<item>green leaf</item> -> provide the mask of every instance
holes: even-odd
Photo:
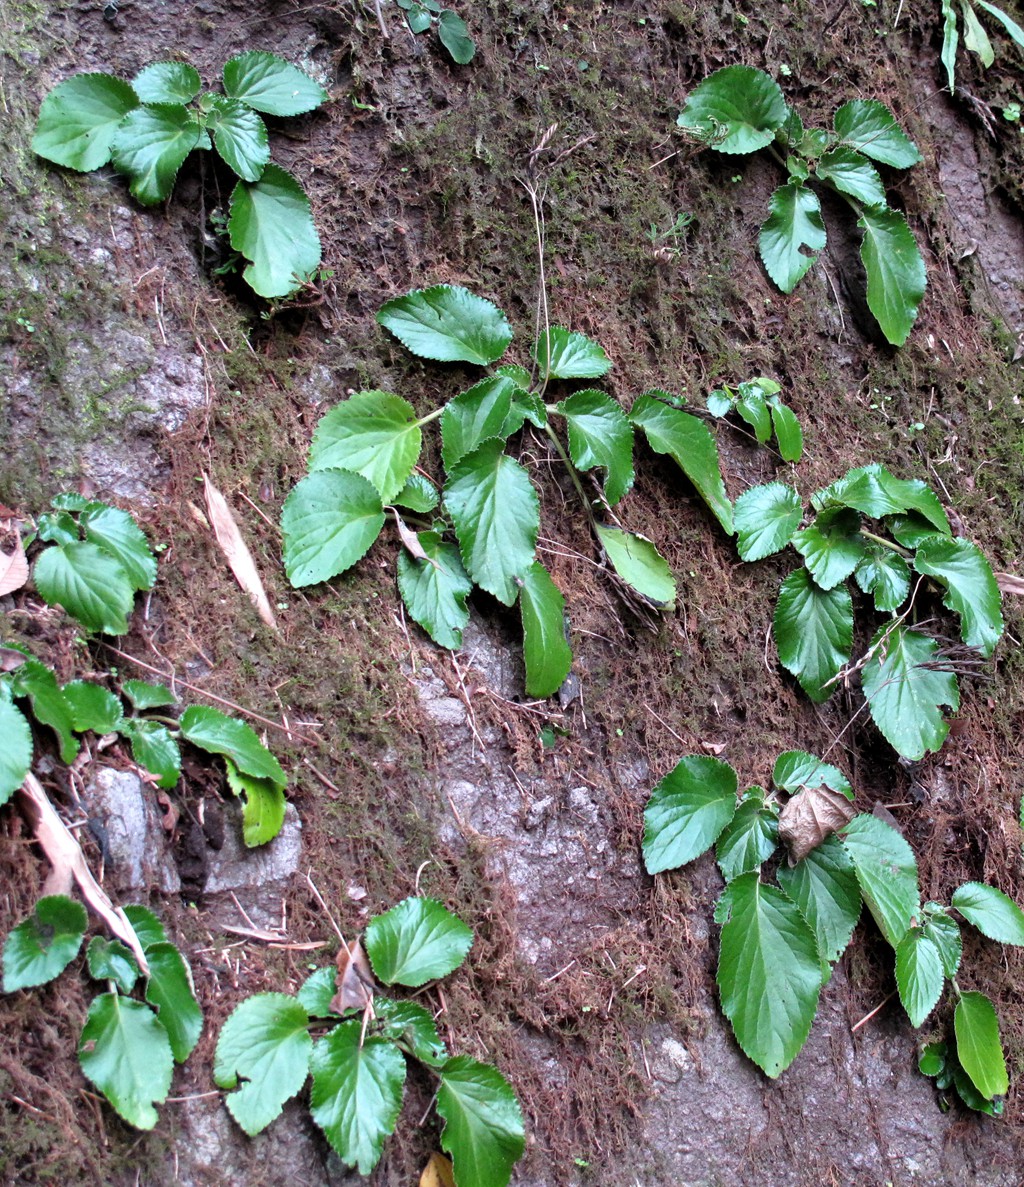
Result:
[[[446,976],[462,964],[473,942],[472,930],[436,900],[413,896],[404,900],[383,914],[372,919],[365,931],[364,946],[376,976],[386,985],[399,984],[416,988],[431,980]]]
[[[863,672],[862,683],[872,718],[889,743],[905,758],[918,762],[928,751],[938,751],[945,739],[949,728],[940,709],[945,705],[955,712],[959,707],[959,692],[954,672],[935,668],[938,646],[932,638],[915,631],[889,625],[881,628],[872,641],[872,655]]]
[[[157,561],[150,548],[147,538],[130,513],[105,505],[85,509],[79,518],[87,541],[97,545],[118,561],[135,590],[149,590],[154,586],[157,574]]]
[[[523,387],[513,378],[512,404],[509,416],[498,435],[506,439],[521,428],[527,420],[537,428],[544,428],[548,421],[547,411],[543,400],[538,394]],[[522,370],[514,367],[498,368],[499,374]],[[530,378],[527,373],[527,384]]]
[[[212,136],[215,149],[228,166],[241,178],[250,182],[259,181],[270,158],[269,141],[266,127],[258,113],[238,99],[218,97],[213,100],[207,118],[207,129]]]
[[[896,542],[906,548],[915,549],[927,540],[939,534],[931,524],[921,515],[913,513],[909,515],[895,515],[887,517],[885,523]]]
[[[708,411],[717,418],[725,417],[735,408],[736,398],[729,389],[718,389],[709,394],[706,401]]]
[[[314,110],[329,98],[327,92],[304,72],[274,54],[261,51],[249,51],[226,61],[223,71],[224,88],[227,95],[239,100],[258,111],[275,116],[294,116]]]
[[[324,967],[316,970],[307,978],[296,994],[296,998],[311,1017],[321,1018],[336,1017],[331,1005],[337,990],[337,969],[333,967]],[[375,1009],[379,1002],[375,999]]]
[[[749,66],[733,65],[715,71],[691,93],[677,122],[682,127],[692,129],[703,137],[710,137],[709,146],[720,152],[730,154],[746,154],[771,144],[787,116],[787,109],[780,87],[764,72]]]
[[[633,453],[633,426],[616,402],[599,390],[583,390],[575,393],[557,405],[558,412],[566,418],[570,457],[578,470],[586,471],[599,466],[607,472],[604,490],[606,501],[613,507],[631,489],[634,480]]]
[[[973,991],[962,993],[955,1010],[954,1023],[958,1059],[965,1072],[983,1097],[990,1099],[1007,1094],[1008,1078],[1000,1040],[998,1022],[992,1002],[985,994]]]
[[[916,861],[909,845],[900,833],[877,817],[861,813],[842,830],[840,838],[847,854],[852,861],[863,898],[886,940],[896,949],[920,911]]]
[[[718,839],[716,847],[716,858],[724,880],[729,883],[739,876],[759,870],[761,865],[773,854],[778,842],[778,825],[777,814],[764,808],[763,791],[756,789],[761,795],[745,797],[736,810],[735,814]]]
[[[115,992],[98,996],[91,1002],[78,1049],[79,1062],[85,1076],[96,1085],[124,1120],[139,1129],[153,1129],[158,1117],[154,1104],[165,1100],[170,1088],[173,1071],[173,1059],[167,1032],[147,1005],[122,996]]]
[[[572,661],[572,650],[566,638],[564,614],[565,601],[563,597],[544,566],[535,561],[524,577],[520,593],[520,604],[524,634],[524,655],[526,670],[526,691],[528,696],[545,699],[558,691],[568,675]]]
[[[973,0],[977,5],[1000,22],[1013,41],[1020,47],[1024,49],[1024,29],[1007,15],[1006,12],[993,5],[985,0]]]
[[[156,915],[147,908],[137,904],[129,904],[124,907],[124,912],[137,936],[144,951],[156,944],[166,942],[166,931]]]
[[[783,581],[774,615],[773,626],[780,661],[796,678],[809,697],[817,703],[828,699],[834,689],[829,683],[851,658],[853,638],[853,607],[849,592],[841,586],[826,592],[817,586],[806,569],[800,568]]]
[[[52,895],[38,899],[32,915],[12,929],[5,942],[3,952],[3,988],[5,993],[44,984],[56,978],[78,954],[88,921],[85,909],[80,903],[62,895]]]
[[[200,126],[186,107],[176,104],[148,104],[132,110],[120,124],[111,143],[111,155],[115,169],[129,176],[129,188],[134,197],[146,206],[166,200],[169,196],[181,165],[199,141]]]
[[[100,735],[113,733],[120,729],[124,722],[123,711],[120,701],[108,690],[96,684],[84,681],[76,681],[63,686],[62,694],[70,710],[75,731],[80,733],[90,730]]]
[[[895,974],[900,998],[913,1027],[919,1028],[938,1003],[944,985],[945,975],[939,949],[921,927],[913,927],[896,946]]]
[[[502,355],[512,339],[512,331],[503,313],[492,303],[458,286],[439,285],[423,290],[416,290],[386,303],[377,314],[376,320],[393,334],[411,351],[420,357],[440,361],[462,361],[484,365],[492,364]]]
[[[729,1019],[740,1047],[769,1077],[776,1078],[796,1057],[807,1038],[816,1011],[821,982],[821,968],[814,934],[793,902],[777,888],[760,883],[757,873],[748,873],[728,885],[728,918],[722,929],[717,979],[723,1012]]]
[[[329,580],[350,568],[362,558],[377,538],[384,523],[385,517],[379,494],[367,478],[341,469],[317,471],[302,479],[289,494],[282,509],[283,561],[289,580],[294,587],[302,587]]]
[[[677,592],[675,581],[667,563],[650,540],[640,535],[597,523],[594,528],[610,562],[620,578],[659,609],[670,610],[674,609]]]
[[[777,875],[781,888],[797,906],[814,933],[821,958],[827,967],[836,962],[847,948],[861,914],[862,898],[853,863],[838,839],[834,835],[827,838],[794,866],[780,866]]]
[[[444,504],[455,527],[465,567],[475,583],[509,607],[518,597],[519,585],[533,562],[539,525],[539,500],[525,469],[504,453],[504,441],[494,438],[483,443],[459,461],[450,473],[444,496]]]
[[[944,19],[943,43],[941,53],[941,61],[946,70],[949,89],[951,95],[955,94],[955,61],[959,37],[954,0],[941,0],[941,9]]]
[[[770,412],[780,454],[784,461],[795,463],[801,459],[803,451],[803,435],[799,421],[791,409],[780,402],[770,403]]]
[[[733,515],[739,555],[744,561],[753,562],[777,553],[789,542],[799,525],[802,515],[802,506],[797,492],[787,485],[776,482],[748,489],[737,499],[733,509]]]
[[[817,585],[824,590],[832,590],[850,576],[863,558],[865,550],[865,541],[860,532],[860,515],[847,508],[834,508],[822,512],[808,528],[796,533],[793,538],[793,545],[804,558],[807,568]]]
[[[980,59],[985,68],[991,66],[995,59],[994,51],[987,33],[979,21],[971,3],[965,0],[962,6],[964,22],[964,45],[967,50],[976,54]]]
[[[784,293],[790,293],[817,259],[817,254],[826,244],[826,234],[817,194],[801,184],[790,183],[777,188],[769,200],[769,216],[761,228],[759,238],[760,255],[769,276]]]
[[[110,940],[96,935],[87,946],[86,957],[89,974],[94,980],[108,980],[113,981],[121,993],[130,994],[139,976],[139,968],[130,950],[118,940]]]
[[[410,1001],[396,1001],[381,997],[374,997],[374,1007],[377,1017],[384,1022],[383,1036],[399,1044],[417,1059],[431,1067],[439,1067],[445,1063],[448,1057],[445,1045],[438,1034],[434,1018],[428,1010]]]
[[[468,64],[475,55],[475,44],[468,34],[468,28],[464,21],[452,11],[445,9],[440,13],[438,25],[439,38],[456,64]]]
[[[454,650],[462,646],[462,631],[470,619],[467,601],[473,585],[463,566],[457,546],[443,541],[439,532],[427,531],[418,534],[418,541],[427,559],[413,557],[403,549],[397,556],[397,577],[399,590],[408,613],[439,646]]]
[[[885,208],[865,208],[857,224],[865,232],[860,252],[867,276],[867,303],[887,340],[895,346],[902,346],[912,329],[926,285],[925,266],[914,237],[901,213]]]
[[[175,945],[167,941],[147,946],[145,955],[151,971],[145,993],[146,1000],[158,1010],[159,1021],[167,1032],[175,1061],[182,1064],[193,1051],[201,1035],[203,1027],[202,1011],[195,997],[189,966]]]
[[[717,447],[714,437],[700,419],[662,402],[664,398],[670,398],[666,392],[652,391],[639,396],[628,417],[645,432],[651,448],[657,453],[669,455],[680,467],[728,534],[733,535],[733,508],[727,496],[722,478]]]
[[[309,471],[339,469],[362,475],[376,488],[384,505],[391,504],[409,479],[420,455],[422,436],[413,406],[398,396],[382,391],[358,391],[328,412],[320,421],[314,434],[309,456]]]
[[[226,1098],[227,1107],[241,1127],[250,1136],[255,1136],[279,1115],[285,1102],[302,1088],[308,1074],[312,1042],[307,1030],[309,1019],[305,1009],[295,998],[280,993],[262,993],[246,999],[231,1014],[221,1030],[216,1046],[214,1080],[221,1089],[236,1089],[240,1076],[245,1083]]]
[[[38,538],[42,541],[57,543],[62,545],[76,542],[81,538],[77,523],[71,514],[61,512],[56,514],[45,513],[39,516],[37,523],[37,530]]]
[[[158,786],[165,789],[173,788],[177,784],[181,767],[180,750],[177,741],[167,728],[160,723],[146,720],[129,720],[124,722],[121,728],[124,735],[130,742],[133,760],[158,778]]]
[[[231,194],[228,229],[231,246],[250,261],[243,273],[244,279],[257,294],[266,298],[286,297],[296,290],[319,265],[321,260],[321,245],[313,220],[308,197],[296,178],[276,165],[269,162],[257,182],[239,181]]]
[[[908,596],[910,588],[910,569],[903,557],[891,549],[868,541],[865,546],[865,554],[854,571],[854,578],[859,588],[865,593],[872,594],[876,611],[895,612]]]
[[[951,905],[986,936],[1001,943],[1024,946],[1024,913],[1016,903],[1001,891],[994,887],[975,882],[962,885],[952,894]]]
[[[912,166],[921,160],[920,153],[900,128],[891,112],[882,102],[875,100],[853,100],[842,105],[835,113],[834,122],[835,131],[845,147],[854,149],[877,161],[902,169]]]
[[[413,472],[406,481],[402,489],[394,500],[395,504],[421,514],[428,514],[436,508],[439,502],[439,494],[433,483],[422,475]]]
[[[242,812],[243,840],[246,846],[252,848],[267,843],[279,834],[284,820],[286,804],[282,786],[266,777],[260,778],[241,772],[228,757],[226,764],[228,783],[234,793],[242,798],[243,803]]]
[[[132,88],[142,103],[153,104],[189,104],[201,90],[201,78],[197,71],[187,63],[175,61],[155,62],[142,69],[131,81]]]
[[[764,393],[756,383],[740,383],[739,394],[734,408],[751,427],[759,444],[765,444],[771,435],[771,418]]]
[[[805,751],[793,750],[782,753],[776,761],[773,771],[773,781],[776,786],[793,796],[805,790],[825,786],[840,793],[851,800],[855,797],[849,781],[838,768]]]
[[[129,84],[113,76],[101,73],[87,73],[74,76],[57,86],[44,97],[31,147],[39,155],[60,165],[82,172],[93,171],[110,161],[112,142],[119,125],[126,115],[138,106],[138,97]]]
[[[79,741],[73,736],[74,722],[70,706],[58,685],[53,671],[36,659],[30,657],[11,674],[10,687],[15,696],[29,698],[34,718],[38,723],[52,727],[59,739],[61,761],[71,763],[79,752]]]
[[[962,1102],[970,1109],[984,1113],[990,1116],[999,1116],[1003,1114],[1004,1102],[1001,1098],[991,1100],[982,1096],[968,1076],[958,1060],[954,1058],[951,1063],[951,1072],[953,1084]]]
[[[968,645],[975,648],[986,657],[990,657],[1003,631],[1000,593],[992,570],[983,554],[972,542],[962,538],[931,537],[919,546],[913,561],[914,569],[935,578],[948,590],[943,604],[960,615],[962,640]]]
[[[945,976],[951,979],[955,977],[959,969],[962,953],[962,941],[959,925],[948,913],[946,909],[934,903],[926,903],[924,907],[922,929],[938,950]]]
[[[128,629],[127,617],[134,605],[134,589],[122,566],[101,548],[90,542],[78,542],[46,549],[36,561],[33,576],[38,592],[49,605],[61,605],[88,630],[116,635],[126,633]]]
[[[862,154],[850,148],[838,147],[824,155],[818,163],[817,176],[832,183],[837,190],[854,198],[857,202],[870,207],[887,205],[886,192],[876,169]]]
[[[241,772],[262,779],[267,779],[283,788],[288,780],[276,758],[261,742],[250,726],[211,707],[203,706],[189,706],[180,717],[181,735],[196,746],[208,752],[226,756]]]
[[[569,331],[560,327],[551,327],[536,341],[534,353],[542,379],[571,379],[600,378],[612,367],[601,345],[582,334]]]
[[[644,832],[642,849],[646,870],[651,874],[678,867],[698,858],[714,844],[733,818],[737,809],[737,779],[735,771],[728,763],[706,756],[691,755],[682,758],[673,770],[659,782],[652,792],[644,813]]]
[[[432,21],[430,13],[416,4],[410,4],[406,16],[407,22],[412,33],[417,34],[421,33],[430,28]]]
[[[832,485],[812,496],[812,503],[818,508],[836,504],[853,508],[873,518],[880,518],[912,511],[918,512],[931,526],[931,534],[937,532],[947,536],[951,534],[949,523],[938,499],[923,481],[897,479],[882,465],[876,463],[853,469]]]
[[[369,1174],[379,1160],[385,1138],[393,1132],[401,1106],[406,1069],[403,1054],[388,1040],[373,1035],[361,1040],[361,1022],[354,1020],[339,1025],[315,1044],[311,1058],[312,1086],[310,1097],[310,1114],[342,1161],[364,1175]]]
[[[6,803],[24,782],[31,766],[33,751],[32,735],[28,721],[17,707],[0,697],[0,806]]]
[[[122,691],[136,710],[141,711],[168,706],[173,706],[176,702],[175,696],[167,686],[159,684],[154,684],[140,680],[125,680],[122,686]]]
[[[442,446],[442,459],[446,470],[450,472],[460,460],[490,438],[505,438],[504,427],[512,409],[512,398],[515,387],[511,380],[500,376],[494,376],[483,380],[467,391],[457,396],[447,404],[441,418]]]
[[[460,1187],[505,1187],[509,1180],[512,1168],[525,1149],[525,1136],[521,1111],[512,1088],[498,1070],[465,1055],[448,1060],[442,1069],[437,1098],[437,1112],[446,1123],[441,1138],[441,1148],[451,1156],[455,1178]]]

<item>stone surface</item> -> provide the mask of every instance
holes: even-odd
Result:
[[[181,890],[178,873],[165,838],[155,789],[147,785],[133,772],[105,768],[98,771],[86,784],[83,801],[90,816],[92,832],[104,853],[106,875],[120,890],[133,891],[156,889],[168,894]]]
[[[207,896],[233,894],[257,927],[275,927],[281,922],[281,901],[285,885],[298,868],[301,857],[301,822],[294,805],[288,804],[281,831],[271,842],[253,849],[246,848],[242,840],[240,821],[230,815],[224,835],[224,843],[219,850],[210,850],[208,871],[204,891]],[[231,919],[232,923],[243,924],[245,920]]]

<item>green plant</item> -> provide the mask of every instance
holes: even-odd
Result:
[[[774,617],[774,632],[780,660],[814,702],[825,701],[841,679],[861,670],[863,689],[871,716],[890,744],[903,756],[916,761],[941,746],[949,730],[941,709],[960,707],[956,668],[969,668],[972,662],[919,626],[907,625],[923,582],[933,580],[944,592],[944,605],[959,615],[962,643],[985,658],[990,657],[1003,630],[1000,593],[988,562],[973,542],[954,536],[940,502],[923,481],[898,479],[878,463],[855,469],[811,498],[814,516],[804,528],[802,502],[796,490],[778,481],[749,489],[734,504],[739,556],[752,562],[774,554],[791,543],[805,563],[782,582]],[[851,577],[877,610],[892,615],[876,632],[866,653],[852,666],[854,611],[847,580]],[[911,596],[912,572],[919,574]]]
[[[803,451],[802,429],[796,416],[779,398],[780,384],[763,376],[739,384],[735,391],[725,386],[710,393],[706,402],[709,412],[716,417],[724,417],[734,411],[751,426],[758,442],[765,445],[774,431],[781,457],[788,462],[799,462]]]
[[[395,394],[374,390],[357,392],[326,414],[317,426],[309,453],[309,473],[289,494],[282,512],[285,569],[297,588],[328,580],[352,567],[375,542],[390,511],[403,546],[397,561],[398,585],[408,613],[441,647],[458,648],[468,616],[467,599],[475,585],[508,606],[519,604],[523,625],[527,692],[540,698],[553,694],[563,682],[573,661],[563,622],[564,598],[536,556],[540,516],[539,500],[527,470],[507,452],[508,441],[528,423],[544,436],[567,470],[606,561],[623,585],[647,606],[671,608],[677,589],[669,567],[649,539],[618,526],[613,510],[632,487],[634,432],[641,428],[652,448],[675,459],[726,531],[732,533],[732,506],[724,490],[715,442],[704,423],[677,407],[681,400],[656,390],[637,397],[627,417],[615,399],[590,387],[548,404],[544,397],[553,381],[600,378],[612,366],[600,345],[581,334],[554,327],[542,332],[533,351],[533,374],[520,365],[505,365],[444,405],[419,417],[410,403]],[[491,366],[505,353],[513,330],[498,307],[461,287],[437,286],[388,301],[377,320],[420,358]],[[419,466],[424,427],[439,419],[444,482],[442,492]],[[603,469],[604,483],[588,495],[580,474]],[[565,443],[555,430],[556,419],[564,425]]]
[[[990,39],[975,10],[975,5],[995,19],[1018,46],[1024,49],[1024,29],[1001,9],[983,0],[959,0],[963,23],[965,48],[979,58],[984,68],[991,66],[995,59],[995,53]],[[955,60],[960,37],[956,7],[956,0],[940,0],[942,17],[944,22],[941,60],[946,71],[950,93],[955,93]]]
[[[169,1092],[175,1062],[184,1063],[198,1042],[203,1026],[202,1012],[194,994],[191,970],[155,915],[142,906],[127,906],[123,912],[136,935],[144,957],[143,966],[123,942],[94,935],[86,951],[86,967],[91,979],[108,982],[108,991],[92,999],[80,1038],[78,1056],[83,1073],[102,1093],[123,1119],[139,1129],[152,1129],[158,1119],[155,1105],[164,1102]],[[32,915],[10,931],[3,948],[3,987],[5,994],[46,984],[61,974],[78,955],[87,927],[87,912],[79,902],[63,895],[51,895],[38,900]]]
[[[187,63],[170,61],[145,66],[129,83],[105,73],[76,74],[52,90],[43,101],[32,146],[36,154],[65,167],[87,173],[110,163],[129,178],[130,192],[145,206],[164,201],[170,196],[179,169],[192,149],[213,150],[239,178],[230,198],[229,234],[231,247],[249,261],[242,275],[256,293],[267,298],[287,296],[303,285],[320,264],[321,248],[305,190],[290,173],[270,162],[268,134],[260,113],[281,117],[299,115],[314,110],[329,97],[322,87],[300,70],[269,52],[249,51],[230,59],[223,68],[224,95],[202,92],[200,74]]]
[[[220,1087],[230,1090],[226,1105],[243,1130],[252,1137],[268,1126],[311,1075],[310,1114],[344,1163],[367,1175],[379,1161],[385,1140],[395,1129],[401,1106],[408,1057],[437,1077],[436,1107],[445,1125],[440,1144],[452,1159],[456,1187],[503,1187],[524,1148],[523,1118],[511,1087],[496,1069],[467,1056],[450,1056],[429,1011],[414,1001],[378,996],[375,978],[386,985],[419,988],[461,966],[474,939],[470,929],[434,899],[417,897],[406,899],[368,923],[362,945],[358,939],[342,948],[335,968],[321,968],[312,973],[296,994],[262,993],[243,1001],[225,1022],[217,1042],[214,1077]]]
[[[690,94],[677,123],[715,151],[731,155],[748,154],[767,147],[790,179],[773,193],[759,239],[760,255],[769,276],[783,292],[790,293],[816,260],[827,239],[819,198],[810,185],[813,180],[836,193],[853,208],[864,235],[860,253],[867,276],[867,303],[888,342],[902,346],[913,325],[927,284],[923,260],[903,215],[889,207],[884,186],[872,160],[902,170],[920,161],[920,154],[883,103],[873,100],[853,100],[842,105],[835,113],[832,131],[804,128],[801,117],[788,106],[778,85],[764,71],[738,64],[715,71]]]
[[[664,260],[676,260],[681,253],[681,244],[694,220],[694,216],[691,212],[679,211],[672,224],[663,231],[653,221],[650,225],[647,237],[657,258]]]
[[[915,856],[902,834],[877,816],[854,812],[852,786],[839,769],[802,750],[781,754],[774,766],[772,793],[754,785],[738,795],[738,774],[727,762],[702,755],[685,756],[652,792],[644,814],[643,857],[651,875],[692,862],[713,847],[725,885],[713,914],[721,929],[717,978],[722,1008],[743,1051],[773,1079],[794,1060],[809,1035],[823,986],[851,940],[864,903],[894,952],[898,994],[913,1027],[921,1027],[937,1005],[948,979],[955,1001],[954,1030],[942,1063],[936,1046],[926,1047],[923,1070],[955,1085],[968,1106],[997,1113],[1009,1085],[994,1006],[984,993],[960,988],[961,935],[953,910],[989,939],[1024,947],[1024,912],[998,888],[970,882],[953,892],[950,908],[920,900]],[[781,840],[789,860],[776,868],[777,885],[762,879],[762,866],[771,861]]]
[[[445,8],[436,0],[397,0],[398,5],[404,10],[407,24],[413,34],[423,33],[436,22],[439,38],[455,64],[468,64],[474,57],[476,48],[465,22],[453,10]]]

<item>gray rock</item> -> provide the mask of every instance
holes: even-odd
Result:
[[[180,891],[180,880],[162,828],[161,816],[154,789],[145,786],[134,772],[105,768],[98,771],[86,785],[83,800],[104,853],[106,872],[118,887],[125,890],[158,889],[166,894]]]
[[[254,924],[261,927],[271,927],[280,924],[282,887],[298,869],[301,856],[301,823],[294,805],[288,804],[280,834],[267,844],[251,849],[244,846],[239,822],[231,822],[225,832],[224,844],[219,851],[211,851],[207,878],[204,891],[208,895],[233,892]]]

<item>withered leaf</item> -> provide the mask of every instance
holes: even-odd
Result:
[[[338,973],[336,979],[337,991],[330,1004],[330,1009],[337,1014],[342,1014],[351,1009],[363,1010],[372,1002],[375,984],[370,966],[360,941],[356,939],[349,944],[343,945],[337,956]]]
[[[276,619],[254,561],[231,510],[222,493],[211,482],[204,474],[204,490],[209,520],[218,543],[238,583],[253,603],[262,621],[273,629],[277,629]]]
[[[455,1181],[451,1161],[442,1154],[436,1152],[431,1154],[430,1158],[419,1179],[419,1187],[455,1187]]]
[[[1001,593],[1017,596],[1024,596],[1024,578],[1017,575],[998,571],[995,575],[997,585]]]
[[[9,594],[19,589],[26,583],[29,573],[29,568],[23,547],[19,537],[15,542],[14,550],[10,554],[0,551],[0,596]]]
[[[791,798],[782,809],[779,818],[779,838],[787,846],[789,866],[793,866],[823,842],[834,832],[853,819],[856,813],[849,799],[841,793],[821,784],[818,788],[808,788]]]

